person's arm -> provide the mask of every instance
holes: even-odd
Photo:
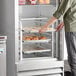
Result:
[[[46,31],[48,27],[54,23],[54,22],[58,19],[53,16],[43,27],[40,27],[42,28],[38,31],[41,33]]]
[[[45,25],[45,27],[48,27],[55,22],[56,22],[57,18],[53,16],[50,20],[49,18],[49,20]]]
[[[70,7],[72,3],[73,0],[62,0],[60,5],[58,7],[57,11],[54,13],[52,18],[43,26],[41,28],[39,31],[40,33],[41,31],[41,33],[46,31],[47,27],[48,27],[52,24],[58,19],[60,18],[60,16],[65,14]]]

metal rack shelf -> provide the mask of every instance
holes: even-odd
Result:
[[[19,19],[22,21],[31,20],[43,20],[44,19],[45,20],[49,18],[43,17],[40,18],[23,18]]]
[[[19,6],[41,6],[46,5],[44,6],[50,5],[48,6],[52,5],[55,6],[56,4],[57,3],[53,2],[55,0],[51,0],[51,2],[49,3],[44,4],[46,3],[39,4],[41,3],[31,4],[32,3],[28,4],[28,3],[23,4],[19,4]]]
[[[26,32],[33,33],[39,33],[39,30],[35,29],[28,29],[24,28],[26,29],[22,29],[22,32]],[[57,29],[50,28],[45,31],[47,32],[55,32],[56,30]]]
[[[44,40],[22,40],[23,43],[46,43],[47,41],[47,43],[51,41],[51,39],[48,39]]]
[[[44,52],[49,52],[51,50],[49,49],[45,49],[39,50],[31,49],[30,51],[24,50],[23,53],[33,53]]]

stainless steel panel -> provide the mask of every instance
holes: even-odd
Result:
[[[36,59],[38,58],[32,59],[33,58],[27,59],[25,59],[25,60],[18,63],[17,64],[17,71],[25,71],[32,70],[43,69],[52,68],[63,67],[64,66],[63,61],[57,61],[57,60],[53,58],[48,57],[46,58],[40,58]]]
[[[0,40],[0,76],[6,76],[6,40]]]
[[[6,52],[2,52],[4,53],[0,53],[0,76],[6,76]],[[1,48],[0,47],[0,49],[1,49]]]
[[[57,74],[51,75],[52,74],[48,75],[43,75],[46,76],[63,76],[61,74]]]
[[[51,69],[39,70],[28,71],[26,72],[27,71],[22,72],[18,72],[18,76],[26,76],[24,75],[29,76],[61,76],[62,70],[61,68],[54,68],[56,69]]]

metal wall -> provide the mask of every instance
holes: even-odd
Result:
[[[15,31],[14,33],[15,29],[15,0],[1,0],[0,3],[0,33],[7,36],[8,40],[7,38],[7,76],[16,76],[15,71]]]

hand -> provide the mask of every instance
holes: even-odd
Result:
[[[41,33],[46,32],[47,28],[47,26],[42,26],[40,30],[39,29],[39,33]]]
[[[56,27],[56,31],[59,31],[63,28],[64,24],[63,22],[61,23]]]

